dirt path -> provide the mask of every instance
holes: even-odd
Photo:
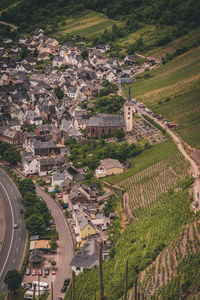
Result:
[[[137,106],[138,112],[138,113],[142,114],[147,115],[164,129],[166,130],[176,144],[179,150],[185,158],[185,159],[189,161],[191,168],[193,178],[195,179],[193,187],[194,187],[194,201],[197,202],[198,202],[198,208],[195,208],[195,212],[198,210],[200,210],[200,200],[199,196],[200,192],[200,177],[199,168],[197,164],[189,155],[185,150],[182,145],[180,137],[179,137],[171,130],[161,121],[155,118],[148,114],[142,109],[138,107]]]
[[[12,24],[2,21],[0,21],[0,25],[1,24],[8,26],[13,30],[17,30],[18,28],[19,27]]]

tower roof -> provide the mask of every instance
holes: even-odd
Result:
[[[131,98],[131,89],[129,84],[128,89],[128,91],[126,99],[125,105],[132,105]]]

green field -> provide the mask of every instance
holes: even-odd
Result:
[[[82,37],[86,37],[89,38],[94,37],[101,34],[106,29],[111,29],[114,24],[121,26],[124,24],[121,22],[112,20],[102,14],[94,12],[95,11],[87,11],[83,13],[82,14],[82,15],[76,18],[70,19],[66,19],[65,24],[61,24],[60,23],[59,28],[55,34],[55,36],[60,37],[66,35],[78,35]]]
[[[200,120],[199,116],[200,110],[200,102],[199,98],[200,92],[200,74],[199,70],[200,60],[200,47],[197,47],[171,61],[165,65],[160,65],[148,73],[152,76],[148,79],[137,80],[131,85],[132,95],[144,103],[154,111],[160,113],[167,119],[175,123],[180,126],[177,131],[183,139],[192,146],[195,147],[200,148]],[[170,97],[169,101],[165,102],[167,97]]]

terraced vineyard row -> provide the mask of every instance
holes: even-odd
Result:
[[[156,293],[160,287],[167,284],[176,274],[176,268],[183,259],[191,254],[198,252],[200,249],[200,221],[196,221],[185,228],[181,235],[177,239],[170,243],[170,245],[161,252],[157,257],[153,264],[149,266],[146,270],[141,273],[140,279],[142,287],[143,293],[146,295],[152,295]]]
[[[140,172],[120,182],[119,186],[123,187],[128,192],[129,198],[129,204],[132,211],[148,206],[153,206],[157,200],[160,195],[165,192],[170,188],[172,188],[176,185],[179,180],[185,178],[188,174],[188,170],[189,164],[185,161],[183,157],[179,152],[175,152],[175,153],[162,160],[155,164],[154,164]],[[136,210],[135,212],[136,216]]]

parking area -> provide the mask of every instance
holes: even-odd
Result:
[[[32,265],[30,262],[27,267],[25,274],[23,278],[23,282],[27,284],[26,285],[31,282],[36,281],[45,282],[49,284],[49,288],[51,286],[51,282],[53,282],[54,283],[57,273],[58,270],[56,265],[54,266],[52,266],[52,262],[56,262],[58,258],[58,254],[54,253],[56,254],[45,254],[43,257],[43,262],[38,265]],[[29,273],[28,270],[30,270],[30,274],[27,273]]]

